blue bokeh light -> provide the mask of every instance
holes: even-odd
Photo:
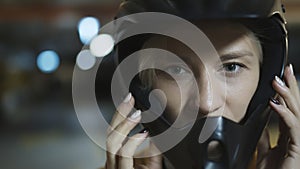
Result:
[[[97,35],[100,28],[100,23],[98,19],[94,17],[85,17],[81,19],[78,24],[78,30],[80,39],[83,44],[89,44],[92,39]]]
[[[37,65],[40,70],[45,73],[50,73],[55,71],[58,67],[60,63],[60,59],[58,55],[55,51],[49,50],[47,50],[40,53],[37,58]]]

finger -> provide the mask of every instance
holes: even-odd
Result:
[[[284,100],[280,95],[278,98],[279,102],[282,106],[287,107],[287,106]]]
[[[121,169],[132,169],[134,168],[133,164],[134,166],[133,156],[137,148],[146,138],[148,134],[149,133],[141,133],[134,135],[135,136],[129,138],[128,140],[120,150],[118,153],[120,158],[119,157],[118,165],[119,163],[118,168]]]
[[[275,79],[272,84],[275,90],[284,100],[284,101],[289,109],[291,110],[291,112],[295,114],[295,115],[299,113],[299,103],[294,95],[289,88],[285,85],[281,79],[276,76]]]
[[[122,103],[118,106],[115,114],[113,118],[112,119],[110,129],[107,131],[110,132],[112,130],[122,122],[128,115],[131,111],[133,107],[134,103],[134,98],[133,98],[131,93],[129,93],[125,98]]]
[[[292,143],[297,146],[300,147],[300,138],[299,134],[300,126],[299,120],[288,108],[281,105],[278,105],[272,102],[271,104],[270,102],[271,107],[276,111],[286,126],[287,127],[285,131],[288,135],[288,141],[290,145]],[[284,148],[284,141],[282,144],[282,148]],[[290,147],[289,149],[291,149]]]
[[[112,153],[117,153],[118,151],[122,146],[124,141],[129,133],[138,123],[141,119],[141,112],[142,111],[138,110],[129,117],[124,120],[110,133],[109,134],[107,138],[107,147],[111,152]]]
[[[118,152],[121,148],[123,145],[124,140],[126,139],[128,134],[138,123],[141,119],[141,111],[138,110],[129,117],[122,121],[112,132],[108,134],[108,136],[106,140],[107,156],[108,166],[115,166],[117,165],[116,156]]]
[[[290,129],[295,125],[294,122],[295,124],[295,119],[296,119],[294,114],[286,107],[282,105],[277,103],[277,104],[275,103],[271,100],[269,103],[271,107],[279,116],[284,122],[289,129]]]
[[[117,165],[116,160],[116,155],[112,153],[109,152],[111,151],[106,151],[107,161],[106,159],[105,169],[116,169]]]
[[[292,64],[288,64],[290,65],[285,68],[284,78],[286,82],[288,87],[290,88],[292,92],[295,96],[298,101],[300,101],[299,87],[298,86],[297,80],[294,74],[293,66]]]

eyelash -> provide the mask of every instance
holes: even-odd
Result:
[[[168,67],[164,70],[167,70],[165,71],[171,74],[171,72],[172,70],[170,72],[170,68],[171,69],[177,69],[178,71],[178,67],[180,69],[180,73],[177,74],[182,74],[182,70],[183,71],[185,71],[183,73],[187,73],[188,71],[180,66],[170,66]],[[174,72],[174,74],[175,74],[175,73]]]
[[[171,76],[179,80],[186,80],[190,79],[191,76],[193,76],[190,71],[185,68],[184,66],[178,65],[169,65],[171,66],[167,66],[164,70],[163,68],[163,72],[157,74],[160,75],[162,78],[169,79],[170,77]],[[179,73],[178,71],[179,69]]]
[[[242,69],[248,68],[244,64],[236,62],[228,62],[230,63],[225,63],[221,65],[220,71],[224,72],[225,76],[228,77],[234,77],[241,73],[244,70]],[[171,65],[173,66],[169,66],[165,69],[164,70],[167,74],[172,75],[175,77],[177,77],[176,76],[180,78],[185,76],[185,74],[189,74],[190,72],[181,66],[179,65]],[[171,72],[172,70],[170,69],[178,69],[179,67],[180,71],[181,72],[177,73]],[[228,68],[230,68],[230,66],[235,66],[235,69],[238,69],[232,71]]]
[[[247,67],[243,64],[235,62],[231,62],[229,63],[225,63],[223,64],[221,69],[223,70],[221,71],[224,71],[226,76],[229,77],[233,77],[237,75],[242,72],[244,68],[245,68]],[[235,66],[239,67],[234,69],[239,69],[234,71],[229,70],[228,71],[229,66]]]

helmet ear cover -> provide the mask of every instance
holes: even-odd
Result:
[[[250,120],[254,120],[260,114],[251,114],[258,106],[264,104],[268,106],[269,98],[275,96],[275,92],[272,87],[271,83],[276,75],[282,77],[283,75],[284,67],[287,61],[287,47],[288,43],[287,38],[287,32],[284,24],[278,14],[276,14],[268,18],[262,19],[249,20],[243,23],[244,25],[254,32],[256,36],[259,40],[262,47],[263,55],[263,61],[261,65],[260,76],[258,87],[248,107],[246,115],[240,123],[243,124]]]
[[[188,20],[210,19],[221,18],[225,19],[228,18],[262,18],[270,16],[270,14],[274,13],[274,10],[280,10],[273,7],[280,1],[278,0],[266,0],[262,1],[258,0],[245,1],[235,0],[184,0],[186,1],[178,0],[150,0],[152,1],[144,0],[124,0],[120,6],[118,17],[121,17],[125,15],[142,12],[159,12],[171,14],[184,18]]]

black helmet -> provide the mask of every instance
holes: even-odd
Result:
[[[214,18],[264,18],[269,17],[277,13],[281,15],[284,11],[284,7],[279,0],[264,0],[266,1],[253,0],[245,2],[246,1],[230,0],[187,0],[183,1],[177,0],[154,0],[150,1],[142,0],[123,0],[120,6],[119,12],[117,17],[119,17],[130,14],[142,12],[160,12],[172,14],[182,17],[189,20],[194,20],[203,18],[207,19],[208,18],[216,19]]]
[[[214,20],[223,19],[235,20],[243,24],[255,33],[262,36],[257,37],[260,41],[263,52],[263,62],[261,66],[260,78],[257,90],[252,98],[247,110],[246,115],[241,122],[235,123],[226,119],[218,119],[219,123],[217,128],[210,138],[206,142],[202,143],[198,142],[199,133],[204,125],[202,121],[195,124],[185,139],[173,148],[165,153],[166,160],[175,168],[188,168],[237,169],[246,168],[253,155],[257,143],[263,130],[267,123],[271,113],[268,104],[270,97],[277,96],[271,86],[271,82],[276,74],[282,77],[287,58],[287,31],[285,27],[286,22],[283,15],[285,11],[283,5],[280,0],[251,0],[247,1],[235,0],[137,0],[124,0],[121,4],[116,18],[118,18],[132,14],[146,12],[158,12],[176,15],[189,21],[200,21],[204,19]],[[132,53],[141,49],[144,41],[152,35],[139,35],[124,40],[117,44],[115,50],[113,57],[116,67],[125,58]],[[137,79],[130,89],[136,99],[137,105],[148,109],[149,103],[147,93],[142,87],[139,87],[140,83]],[[212,141],[220,142],[222,154],[218,159],[210,159],[207,150],[208,144]],[[153,124],[144,124],[150,131],[150,135],[154,135],[164,130]],[[231,130],[225,134],[225,130]],[[180,160],[178,160],[178,154],[180,154]],[[158,124],[163,124],[163,122],[158,122]],[[193,147],[193,151],[188,147]],[[231,140],[235,137],[235,141]],[[212,117],[211,120],[216,120]]]
[[[230,0],[158,0],[124,0],[121,4],[116,18],[142,12],[159,12],[176,15],[192,22],[205,19],[205,20],[209,19],[213,20],[224,19],[235,20],[243,24],[257,35],[263,35],[256,37],[259,39],[262,46],[264,61],[261,67],[261,73],[260,84],[252,102],[249,106],[249,112],[253,112],[257,105],[262,103],[269,99],[270,96],[274,95],[274,91],[270,87],[270,83],[274,76],[278,75],[282,76],[285,64],[287,59],[288,45],[286,23],[284,16],[285,10],[284,6],[281,2],[281,0],[252,0],[248,1]],[[117,65],[125,58],[132,53],[141,49],[145,40],[149,38],[149,35],[139,35],[120,42],[115,49],[117,53],[114,58],[115,65]],[[248,112],[244,120],[248,118],[249,114]]]

